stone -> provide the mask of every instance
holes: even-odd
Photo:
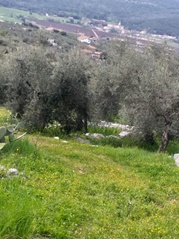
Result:
[[[56,136],[53,138],[59,140],[59,138],[60,137]]]
[[[175,164],[179,167],[179,153],[175,154],[174,155]]]
[[[98,139],[104,138],[104,135],[103,134],[95,133],[86,133],[86,137],[87,136]]]
[[[103,121],[100,122],[96,125],[99,126],[104,127],[115,128],[120,129],[128,131],[133,131],[134,130],[134,126],[125,125],[116,123],[109,122]],[[94,125],[93,123],[92,125]]]
[[[10,176],[17,176],[19,172],[18,171],[16,168],[11,168],[7,171],[7,175]]]
[[[64,140],[61,141],[64,143],[68,143],[68,141]]]
[[[127,131],[122,131],[118,136],[120,137],[118,138],[123,138],[129,135],[130,134],[132,133]]]

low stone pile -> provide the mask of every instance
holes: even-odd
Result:
[[[111,137],[120,139],[125,137],[129,135],[133,132],[134,128],[134,126],[124,125],[121,124],[108,122],[104,121],[100,121],[99,123],[89,123],[94,126],[110,128],[114,128],[122,130],[118,136],[113,135],[107,136],[106,137]],[[91,138],[101,139],[105,137],[104,135],[103,134],[95,133],[86,133],[86,136],[93,137]]]
[[[134,126],[125,125],[121,124],[108,122],[104,121],[100,121],[100,122],[96,124],[97,126],[102,127],[113,128],[122,129],[123,131],[130,132],[134,129]]]
[[[15,177],[19,175],[19,171],[15,168],[11,168],[7,169],[3,166],[0,165],[0,178],[9,177]]]

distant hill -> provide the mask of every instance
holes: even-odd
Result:
[[[179,36],[179,30],[178,26],[179,16],[179,0],[102,0],[59,0],[61,1],[53,0],[48,1],[44,0],[39,1],[33,0],[18,0],[14,1],[10,0],[0,0],[0,6],[19,8],[18,9],[28,10],[31,12],[45,13],[58,15],[63,16],[72,16],[78,18],[84,17],[100,19],[104,19],[108,21],[113,21],[117,22],[120,21],[123,25],[129,29],[142,30],[146,30],[153,33],[173,35],[174,36]]]

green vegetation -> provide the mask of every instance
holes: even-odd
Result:
[[[14,167],[18,169],[20,173],[18,177],[10,178],[6,177],[0,178],[0,201],[1,205],[0,214],[0,237],[3,238],[178,238],[178,233],[177,229],[178,225],[177,218],[179,209],[178,204],[179,197],[178,193],[179,171],[174,164],[174,160],[166,154],[156,154],[133,148],[96,147],[88,144],[80,144],[71,140],[67,142],[37,135],[29,135],[27,140],[12,143],[9,147],[7,145],[1,154],[1,165],[8,167]]]
[[[23,20],[19,19],[19,16],[24,17],[29,17],[29,12],[16,9],[12,8],[10,8],[0,7],[0,19],[4,21],[11,22],[16,22],[21,23],[22,21]],[[34,17],[41,16],[36,14],[35,14]]]
[[[83,54],[78,47],[75,47],[69,42],[67,47],[60,45],[60,40],[66,41],[67,36],[63,36],[59,33],[49,34],[42,30],[36,29],[34,34],[37,39],[33,45],[27,37],[23,46],[19,46],[8,54],[3,54],[1,61],[1,69],[0,74],[2,79],[0,83],[1,95],[0,103],[8,105],[14,115],[25,121],[26,125],[31,132],[35,130],[42,131],[55,121],[61,126],[61,130],[68,134],[73,131],[88,131],[88,120],[95,122],[99,120],[121,119],[130,125],[135,126],[135,133],[137,138],[150,145],[156,146],[156,135],[160,140],[160,144],[158,150],[161,152],[165,151],[168,145],[171,140],[178,140],[179,134],[179,127],[178,123],[179,111],[178,103],[179,99],[179,90],[178,79],[179,73],[178,69],[179,57],[170,52],[167,46],[153,47],[147,47],[140,52],[133,48],[129,42],[112,41],[103,46],[106,56],[104,61],[97,61]],[[55,36],[56,47],[52,47],[48,41],[48,36]],[[24,32],[33,32],[30,28],[25,28]],[[6,40],[9,33],[6,33],[4,41]],[[116,140],[114,140],[117,147]]]
[[[42,20],[46,20],[58,22],[67,22],[71,21],[67,17],[49,16],[45,14],[31,13],[28,11],[21,10],[13,8],[0,7],[0,20],[10,22],[22,23],[24,19],[29,18],[29,17],[38,19]],[[73,22],[74,23],[80,22],[80,20],[78,20],[74,19]]]
[[[105,57],[97,60],[84,55],[81,51],[74,36],[57,32],[48,32],[31,25],[24,25],[1,23],[0,37],[0,106],[6,106],[19,121],[23,120],[28,133],[23,140],[7,143],[0,152],[0,238],[178,238],[178,232],[179,170],[174,163],[173,154],[179,152],[179,86],[178,82],[179,70],[179,60],[178,56],[170,52],[167,46],[161,47],[149,46],[138,51],[129,42],[111,41],[104,41],[101,47]],[[102,120],[109,121],[117,120],[134,127],[134,132],[121,140],[117,137],[121,130],[88,125],[89,121],[95,123]],[[0,107],[0,127],[11,122],[10,111]],[[106,135],[101,139],[93,139],[85,134],[87,131],[91,133],[97,132]],[[18,169],[19,173],[16,177],[7,175],[10,168]],[[54,45],[49,43],[49,39],[54,40]],[[158,148],[161,153],[156,153]]]
[[[17,141],[7,144],[0,153],[1,165],[7,169],[12,167],[18,169],[19,173],[18,177],[7,177],[5,173],[1,170],[0,175],[0,237],[3,238],[170,238],[178,238],[178,232],[177,230],[178,224],[177,220],[179,209],[178,203],[179,199],[178,191],[179,181],[179,169],[175,166],[173,158],[166,154],[153,153],[136,148],[138,147],[125,148],[115,148],[108,146],[103,147],[89,144],[80,144],[69,138],[68,141],[42,136],[38,134],[34,134],[26,136],[26,139]],[[2,107],[0,113],[3,119],[9,118],[9,112]]]
[[[0,107],[0,125],[3,125],[5,123],[11,123],[9,121],[10,111],[9,111],[3,107]]]
[[[88,128],[88,132],[93,133],[99,133],[105,135],[103,136],[116,135],[114,136],[120,135],[118,134],[122,131],[120,129],[112,128],[101,127],[97,126],[89,125]]]

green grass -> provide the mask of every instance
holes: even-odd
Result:
[[[138,147],[141,149],[152,152],[157,152],[158,148],[159,148],[159,144],[158,142],[153,145],[150,145],[145,142],[144,142],[137,137],[130,135],[126,137],[122,138],[120,138],[114,137],[118,135],[117,132],[118,130],[119,132],[121,131],[116,129],[116,135],[115,132],[111,135],[112,134],[107,135],[103,134],[107,137],[101,138],[95,138],[91,136],[89,136],[83,137],[90,141],[90,143],[94,145],[107,146],[111,146],[116,148],[121,147],[123,148]],[[178,145],[174,147],[173,145],[172,149],[173,151],[177,149],[178,149],[179,152],[179,145]],[[110,132],[111,132],[111,128],[107,130],[106,128],[106,132]],[[176,154],[176,151],[175,152]]]
[[[1,204],[0,217],[0,237],[3,238],[178,238],[178,218],[179,208],[178,204],[179,198],[179,169],[174,165],[174,161],[166,154],[156,154],[133,148],[96,147],[86,144],[81,144],[71,141],[65,142],[51,138],[34,135],[23,140],[14,142],[10,147],[6,146],[1,153],[1,165],[8,167],[15,167],[21,172],[18,178],[4,178],[0,180],[0,187],[1,191],[0,200]],[[20,176],[23,171],[24,175]]]
[[[11,113],[9,113],[11,112],[2,107],[0,107],[0,126],[1,126],[5,125],[3,124],[9,122],[9,118]]]
[[[110,128],[95,126],[89,125],[88,128],[88,132],[91,133],[96,133],[103,134],[104,136],[115,135],[113,136],[118,136],[119,134],[122,130],[114,128]]]
[[[23,22],[19,19],[18,18],[19,15],[26,17],[24,18],[32,17],[37,19],[44,20],[52,19],[57,22],[67,22],[68,20],[68,18],[64,18],[55,16],[50,16],[42,15],[35,13],[30,14],[29,11],[25,11],[12,8],[10,8],[0,7],[0,19],[4,21],[12,22],[16,22],[20,23]],[[77,23],[77,20],[74,20],[74,23]]]
[[[0,7],[0,19],[4,21],[13,22],[19,22],[17,23],[23,22],[17,18],[20,14],[21,15],[25,17],[27,17],[29,14],[29,12],[24,11],[16,9],[10,8]]]
[[[52,137],[48,137],[36,134],[30,135],[29,133],[25,138],[7,145],[0,153],[0,164],[7,168],[16,168],[20,171],[18,177],[8,177],[0,174],[0,238],[96,238],[156,238],[160,239],[165,238],[171,239],[179,237],[178,227],[179,201],[179,168],[175,167],[174,160],[167,154],[160,154],[142,150],[136,147],[125,148],[108,146],[94,146],[90,144],[81,144],[69,138],[67,142],[62,139],[57,140]],[[0,109],[0,117],[3,113],[6,117],[9,113],[3,109]]]

